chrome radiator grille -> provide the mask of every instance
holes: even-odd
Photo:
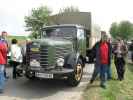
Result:
[[[50,48],[49,47],[45,45],[46,46],[40,46],[39,48],[39,52],[33,52],[29,49],[31,48],[27,49],[27,55],[26,59],[27,65],[30,65],[30,61],[34,59],[40,62],[40,67],[47,69],[48,69],[52,66],[55,66],[55,64],[58,58],[62,57],[63,59],[64,57],[64,56],[68,54],[72,51],[72,47],[68,46],[61,46],[63,45],[57,46],[57,45],[53,48],[55,52],[52,52],[53,57],[52,55],[50,59],[51,60],[54,62],[50,63],[49,60],[49,56],[50,56],[48,51],[49,51]],[[35,67],[34,65],[33,67]]]
[[[27,50],[26,63],[29,67],[30,64],[30,61],[34,59],[40,62],[40,67],[45,68],[49,67],[48,66],[48,47],[46,46],[42,46],[39,48],[39,52],[32,52],[29,47]],[[34,67],[34,66],[33,65],[33,67]]]
[[[45,68],[48,67],[49,63],[48,65],[48,46],[41,46],[40,49],[40,65]]]

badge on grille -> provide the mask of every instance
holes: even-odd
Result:
[[[39,50],[39,48],[31,48],[30,50],[34,52],[38,52]]]

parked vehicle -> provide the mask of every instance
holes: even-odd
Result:
[[[53,21],[54,24],[57,24],[57,21],[59,25],[55,25],[47,26],[41,29],[41,38],[33,40],[32,43],[31,43],[27,45],[26,58],[26,66],[25,73],[26,77],[30,79],[41,78],[54,79],[58,78],[62,78],[66,79],[68,84],[72,86],[77,86],[80,82],[82,78],[83,73],[83,69],[85,66],[87,56],[88,52],[92,46],[90,42],[93,37],[92,30],[91,21],[91,17],[90,13],[76,13],[75,16],[67,13],[67,17],[66,15],[65,21],[62,20],[63,22],[60,21],[63,16],[64,19],[64,14],[62,17],[58,14],[58,17],[61,17],[60,20],[56,20],[56,22]],[[80,22],[88,22],[88,25],[84,25]],[[85,21],[83,21],[79,18],[83,17],[83,20],[88,19]],[[70,20],[73,16],[73,22]],[[83,15],[87,14],[84,19]],[[99,35],[98,39],[99,37],[100,39],[100,33]],[[93,42],[93,44],[97,41]],[[65,23],[66,20],[67,23]],[[79,21],[76,20],[81,20]]]

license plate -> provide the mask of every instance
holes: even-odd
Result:
[[[53,74],[40,73],[36,73],[36,77],[45,78],[52,79],[53,78]]]

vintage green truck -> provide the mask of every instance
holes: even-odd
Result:
[[[33,40],[31,43],[27,44],[27,48],[26,53],[27,54],[26,59],[26,63],[25,76],[30,79],[41,78],[52,79],[61,78],[66,79],[68,84],[72,86],[77,86],[80,82],[82,78],[83,73],[83,69],[85,66],[87,55],[86,57],[88,49],[89,51],[90,45],[90,39],[94,36],[90,33],[92,32],[91,28],[91,18],[90,13],[83,13],[79,12],[78,15],[82,16],[84,21],[85,20],[83,16],[82,15],[87,14],[87,18],[86,16],[84,17],[88,20],[89,24],[88,23],[89,28],[86,28],[86,26],[82,24],[77,24],[76,20],[80,20],[78,23],[80,23],[81,19],[77,18],[77,14],[76,12],[75,14],[75,18],[73,18],[72,22],[69,17],[74,17],[73,13],[71,13],[64,15],[56,16],[57,17],[61,17],[60,20],[54,20],[57,22],[52,21],[52,24],[41,29],[40,38],[38,39]],[[65,18],[63,17],[66,16],[65,20],[67,20],[66,22],[62,22],[63,20],[61,22],[61,18]],[[55,18],[55,15],[54,17],[51,18]],[[75,20],[76,17],[77,19]],[[57,25],[52,25],[55,24]]]

